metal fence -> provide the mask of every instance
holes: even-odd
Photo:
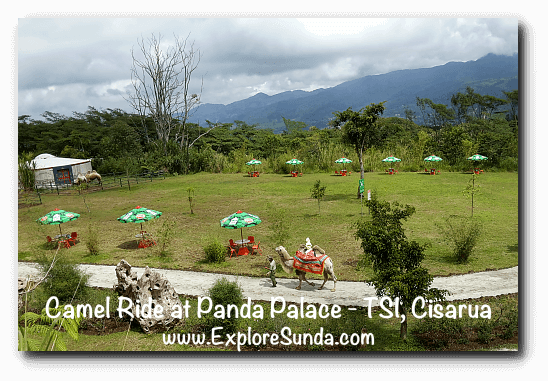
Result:
[[[20,190],[18,192],[18,207],[21,208],[42,204],[42,201],[41,196],[39,192],[31,192]]]
[[[92,182],[78,186],[74,184],[57,184],[54,180],[42,181],[37,181],[35,185],[35,190],[38,195],[41,193],[57,193],[58,195],[69,194],[73,194],[76,189],[79,193],[81,190],[92,191],[97,191],[114,188],[125,187],[131,188],[132,185],[149,183],[155,180],[165,179],[165,171],[147,171],[142,173],[129,175],[123,172],[113,173],[101,174],[101,183],[94,179]]]

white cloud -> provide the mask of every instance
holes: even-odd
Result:
[[[19,114],[30,114],[36,118],[46,110],[67,115],[74,111],[83,112],[90,106],[97,108],[120,108],[131,111],[122,96],[129,81],[131,62],[131,48],[137,48],[137,39],[150,37],[151,33],[162,33],[165,45],[172,42],[175,34],[183,38],[190,34],[189,39],[202,54],[198,69],[194,74],[191,92],[199,92],[201,76],[204,80],[203,101],[207,103],[229,103],[246,98],[259,91],[272,95],[287,90],[312,90],[322,87],[330,87],[351,79],[403,69],[437,66],[450,61],[465,61],[477,59],[489,53],[510,54],[517,52],[517,19],[499,18],[472,19],[468,18],[220,18],[32,18],[19,20],[17,48],[18,58]]]
[[[388,22],[388,18],[318,18],[312,17],[310,18],[299,18],[296,20],[303,24],[306,30],[316,35],[320,36],[343,35],[353,35],[358,34],[366,29],[384,24]]]

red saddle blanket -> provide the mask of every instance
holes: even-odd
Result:
[[[305,253],[298,251],[296,252],[296,256],[294,258],[293,267],[296,269],[317,274],[322,274],[324,269],[324,264],[326,260],[329,256],[324,254],[320,256],[316,257],[313,250],[311,250]]]

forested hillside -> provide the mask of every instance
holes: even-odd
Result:
[[[167,141],[158,141],[154,123],[150,118],[144,120],[120,110],[97,110],[91,107],[85,112],[66,116],[48,112],[43,114],[44,120],[35,120],[27,115],[20,115],[18,126],[18,151],[21,157],[33,157],[44,152],[63,157],[92,158],[92,167],[101,173],[165,169],[172,173],[213,172],[247,172],[246,162],[254,158],[262,161],[261,172],[286,173],[292,169],[285,162],[294,157],[305,162],[301,170],[308,172],[329,171],[338,168],[334,161],[342,156],[353,159],[350,169],[359,170],[356,153],[352,147],[344,144],[341,128],[329,127],[321,129],[303,122],[282,118],[284,127],[281,133],[239,120],[228,123],[187,124],[184,137],[176,126]],[[381,160],[390,154],[401,158],[400,171],[419,171],[424,169],[423,157],[434,154],[444,158],[441,167],[447,170],[464,170],[470,167],[467,157],[479,153],[490,158],[482,166],[495,170],[518,170],[518,90],[502,92],[497,96],[481,95],[470,87],[463,91],[452,94],[447,104],[437,103],[426,97],[415,97],[416,111],[406,109],[403,117],[383,116],[375,125],[375,138],[364,154],[365,171],[380,171],[385,167]],[[345,111],[350,105],[340,105],[339,111]]]
[[[308,125],[324,129],[332,118],[332,113],[348,107],[358,109],[368,104],[386,101],[384,115],[404,117],[406,111],[414,111],[417,115],[416,123],[423,124],[415,98],[428,98],[437,103],[449,104],[452,94],[466,91],[466,87],[471,87],[479,94],[500,97],[503,91],[511,91],[518,88],[518,55],[508,56],[489,54],[475,61],[461,62],[450,62],[444,65],[428,68],[396,71],[378,75],[372,75],[346,82],[331,88],[312,91],[289,91],[271,96],[262,93],[227,105],[211,104],[202,104],[189,120],[195,123],[204,123],[206,119],[213,122],[224,123],[239,120],[265,128],[271,128],[276,132],[281,132],[284,128],[283,118],[305,122]]]

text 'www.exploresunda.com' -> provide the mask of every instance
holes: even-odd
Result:
[[[206,337],[205,333],[197,334],[192,333],[180,334],[182,333],[163,334],[163,341],[165,345],[210,345],[227,347],[231,345],[236,346],[239,352],[242,346],[252,345],[255,346],[274,346],[281,345],[285,346],[294,345],[324,345],[328,346],[345,345],[352,345],[356,346],[367,345],[374,345],[374,335],[370,333],[351,333],[353,334],[342,333],[338,340],[330,333],[324,333],[323,326],[317,333],[293,333],[289,327],[283,327],[279,334],[275,333],[260,333],[256,332],[252,333],[249,326],[247,332],[238,332],[231,334],[226,334],[224,342],[219,332],[224,328],[220,327],[216,327],[211,330],[210,340],[206,341]]]

